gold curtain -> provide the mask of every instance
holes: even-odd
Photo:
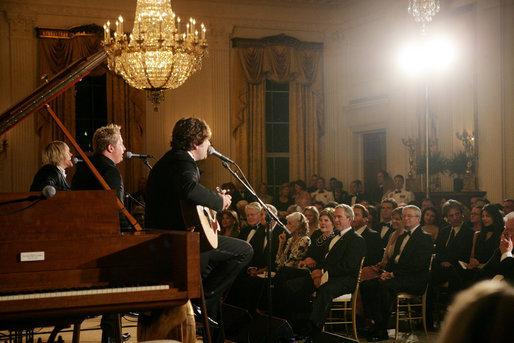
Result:
[[[67,30],[46,29],[38,28],[39,46],[39,70],[41,76],[45,75],[49,78],[76,60],[93,54],[102,48],[101,43],[103,29],[95,24]],[[145,101],[144,92],[131,88],[121,79],[108,70],[105,63],[90,72],[90,76],[99,76],[106,73],[106,83],[108,123],[112,122],[122,126],[122,136],[127,149],[136,152],[144,151],[145,145],[144,133],[145,129]],[[75,87],[72,87],[58,96],[49,104],[71,134],[75,135]],[[37,119],[37,128],[40,139],[40,150],[50,142],[54,140],[66,140],[64,135],[44,109],[39,111]],[[118,166],[123,177],[126,190],[130,192],[136,192],[139,178],[147,175],[146,167],[138,161],[126,161]],[[68,173],[73,176],[74,169]],[[86,33],[82,31],[92,32],[94,33]]]
[[[84,34],[78,35],[61,37],[54,35],[44,36],[40,34],[39,45],[39,75],[49,79],[70,64],[78,59],[89,56],[101,49],[100,40],[95,34]],[[50,106],[71,134],[75,134],[75,87],[73,86],[49,103]],[[39,111],[37,118],[37,128],[40,140],[40,150],[53,140],[66,140],[64,135],[45,109]],[[95,69],[96,76],[106,72],[104,66]],[[40,83],[45,82],[42,78]]]
[[[249,39],[233,39],[233,45],[237,50],[234,67],[232,129],[236,142],[236,157],[241,163],[241,168],[247,172],[252,183],[259,184],[267,179],[265,155],[265,83],[267,79],[276,82],[289,82],[289,113],[290,121],[289,125],[290,179],[306,179],[311,173],[317,173],[318,157],[318,139],[323,132],[322,70],[321,66],[322,44],[316,43],[305,43],[284,35],[280,35],[259,40]]]

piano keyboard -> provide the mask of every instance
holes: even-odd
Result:
[[[92,295],[121,293],[134,292],[154,291],[161,290],[166,290],[170,289],[170,285],[150,285],[148,286],[135,286],[129,287],[107,288],[90,289],[67,291],[44,292],[40,293],[21,294],[0,296],[0,301],[8,301],[19,300],[34,299],[53,298],[57,297],[76,296]]]

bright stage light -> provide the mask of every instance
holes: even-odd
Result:
[[[428,38],[421,41],[414,41],[407,44],[401,48],[397,59],[399,67],[408,75],[413,76],[421,75],[419,74],[445,70],[453,63],[455,56],[455,51],[452,44],[448,39],[444,39],[440,37],[436,37],[432,38]]]

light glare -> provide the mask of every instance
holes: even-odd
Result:
[[[403,47],[400,51],[398,58],[398,65],[407,75],[414,76],[418,75],[422,73],[427,73],[437,71],[444,71],[452,64],[455,58],[455,52],[452,44],[449,40],[438,37],[427,39],[420,42],[411,42]]]

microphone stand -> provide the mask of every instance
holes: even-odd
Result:
[[[276,222],[275,226],[281,227],[285,232],[290,233],[290,232],[278,218],[264,203],[258,196],[247,180],[243,181],[240,176],[236,172],[232,170],[226,161],[222,161],[222,165],[240,182],[249,193],[255,197],[257,201],[267,213],[266,219],[267,227],[268,254],[267,259],[267,273],[266,277],[267,283],[268,311],[267,343],[272,343],[272,301],[271,282],[272,260],[272,234],[270,225],[272,220]]]
[[[151,170],[152,170],[152,167],[149,163],[147,159],[148,158],[141,158],[141,159],[147,167]]]

